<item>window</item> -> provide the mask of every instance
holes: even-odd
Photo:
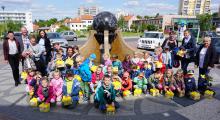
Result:
[[[68,35],[68,32],[65,32],[64,35]]]
[[[74,35],[74,33],[73,32],[69,32],[69,35]]]
[[[76,27],[78,27],[77,24]]]

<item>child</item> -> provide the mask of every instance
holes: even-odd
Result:
[[[103,72],[111,77],[113,76],[112,69],[112,65],[108,65],[106,70],[107,71]]]
[[[140,72],[138,76],[134,78],[134,84],[135,82],[134,89],[141,89],[143,92],[144,93],[146,94],[147,92],[147,84],[148,84],[147,80],[144,76],[144,73],[142,72]]]
[[[101,111],[106,112],[107,107],[110,105],[114,106],[116,109],[120,107],[119,106],[118,102],[116,102],[115,97],[116,93],[115,95],[115,91],[113,85],[111,83],[111,79],[109,75],[105,75],[102,83],[101,87],[99,87],[95,96],[95,100],[94,101],[95,107],[100,109]]]
[[[122,86],[121,90],[123,91],[127,91],[126,90],[132,91],[132,81],[129,76],[129,73],[127,72],[126,71],[123,75],[122,82]]]
[[[178,69],[175,75],[174,74],[174,78],[176,85],[176,89],[177,87],[176,91],[179,95],[181,93],[185,94],[185,86],[184,79],[183,70],[179,69],[179,71]]]
[[[121,76],[123,71],[122,64],[120,60],[119,60],[117,55],[112,55],[112,65],[113,67],[117,67],[118,68],[118,72],[119,76]]]
[[[162,53],[163,63],[166,67],[166,69],[172,69],[172,59],[171,54],[169,50],[169,46],[165,46],[164,48],[164,52]]]
[[[124,61],[123,60],[122,65],[125,73],[125,71],[126,71],[130,73],[131,71],[131,67],[132,65],[131,60],[131,56],[130,55],[126,55]]]
[[[48,81],[47,77],[43,77],[41,81],[41,84],[38,89],[37,93],[38,97],[38,101],[41,102],[51,103],[55,103],[55,100],[53,91],[53,87],[49,85],[49,81]]]
[[[149,78],[152,73],[153,75],[153,71],[152,66],[147,62],[149,61],[144,61],[144,66],[141,70],[141,72],[144,72],[146,80],[147,79]]]
[[[156,88],[161,91],[162,91],[162,85],[163,75],[160,70],[160,68],[156,68],[156,72],[150,76],[148,80],[149,84],[148,83],[149,87],[148,85],[149,89],[149,90],[155,88]]]
[[[29,91],[33,88],[30,86],[31,81],[33,80],[35,75],[35,71],[31,69],[29,69],[28,72],[27,80],[27,84],[26,91],[29,92],[31,92]]]
[[[190,94],[190,92],[195,91],[196,91],[196,85],[194,75],[194,71],[193,70],[189,70],[187,73],[187,75],[184,81],[185,83],[185,92],[186,96],[189,96]]]
[[[62,79],[59,71],[54,71],[53,74],[53,78],[50,83],[50,86],[53,86],[54,96],[57,102],[60,102],[62,98],[62,91],[63,83],[63,79]]]
[[[104,62],[103,65],[105,66],[112,65],[112,60],[111,62],[110,55],[108,54],[104,54],[103,57]]]
[[[104,76],[103,71],[102,73],[102,68],[103,67],[99,66],[96,71],[96,73],[95,71],[92,75],[92,80],[90,84],[90,87],[93,93],[95,92],[95,89],[102,80]]]
[[[164,93],[166,93],[166,91],[173,91],[174,92],[176,90],[175,85],[176,87],[175,82],[173,76],[173,71],[171,69],[167,69],[165,75],[164,74],[163,87]]]
[[[94,53],[90,55],[89,58],[87,58],[84,62],[84,64],[88,64],[90,68],[94,65],[94,60],[96,59],[96,55]]]
[[[133,57],[131,60],[132,64],[134,65],[138,65],[138,64],[140,61],[141,60],[138,55],[138,52],[134,52]]]
[[[78,80],[76,79],[74,79],[74,75],[73,75],[72,71],[68,70],[66,73],[66,77],[64,81],[63,88],[62,87],[63,96],[70,96],[72,99],[72,103],[69,107],[68,105],[67,108],[75,108],[78,103],[79,99],[80,84]]]
[[[132,80],[136,77],[137,77],[140,72],[138,69],[138,66],[136,65],[132,65],[131,69],[132,68],[131,74],[131,78]]]
[[[30,94],[32,92],[33,93],[32,97],[37,97],[37,91],[40,84],[40,81],[42,77],[40,72],[37,71],[35,75],[31,81],[30,80],[29,86],[30,84],[31,88]]]
[[[121,78],[117,75],[113,75],[112,80],[112,84],[113,84],[117,97],[121,92],[122,85],[121,82],[122,82]]]
[[[79,67],[78,72],[79,70],[79,75],[82,79],[81,86],[81,88],[84,94],[83,98],[85,103],[87,103],[90,97],[89,89],[90,89],[89,85],[91,81],[92,73],[91,73],[89,65],[85,62],[81,62],[83,61],[82,58],[83,57],[78,56],[76,60],[77,63]]]

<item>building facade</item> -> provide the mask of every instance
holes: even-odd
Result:
[[[31,12],[27,12],[11,11],[1,11],[0,14],[0,23],[3,23],[9,20],[11,20],[15,22],[19,22],[23,24],[27,29],[29,32],[33,32],[33,27],[32,18],[32,14]]]
[[[96,15],[99,13],[99,8],[95,6],[89,7],[84,7],[82,6],[78,8],[78,16],[87,15],[95,16]]]
[[[211,8],[210,6],[211,4],[211,0],[179,0],[179,9],[178,14],[181,15],[185,15],[194,16],[198,14],[200,14],[209,13]]]
[[[82,15],[82,16],[75,18],[67,19],[63,22],[65,22],[65,26],[69,27],[71,29],[69,30],[79,31],[84,30],[88,30],[86,29],[90,26],[92,26],[93,22],[93,16],[89,15]]]

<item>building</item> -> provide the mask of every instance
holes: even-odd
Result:
[[[96,15],[99,13],[99,8],[95,6],[89,7],[84,7],[82,6],[78,8],[78,16],[87,15],[95,16]]]
[[[122,10],[117,10],[115,14],[116,18],[118,19],[122,16],[128,16],[129,14]]]
[[[64,21],[65,25],[66,26],[70,28],[70,30],[78,31],[83,30],[88,30],[86,29],[90,26],[92,26],[93,22],[93,16],[89,15],[82,15],[82,16],[75,18],[67,19]]]
[[[134,22],[134,21],[138,20],[136,16],[132,15],[127,15],[129,16],[124,16],[125,24],[126,29],[129,31],[131,31],[131,26]]]
[[[0,14],[0,23],[4,23],[6,21],[11,20],[13,21],[22,23],[27,29],[29,32],[33,32],[32,16],[32,13],[31,12],[27,12],[13,11],[1,11]]]
[[[210,11],[211,0],[179,0],[179,9],[178,14],[181,15],[185,15],[194,16],[198,14],[200,14],[209,13]]]
[[[159,16],[155,18],[151,18],[144,20],[137,20],[133,22],[137,25],[146,24],[151,24],[157,26],[159,30],[166,31],[164,32],[169,32],[170,30],[174,30],[176,31],[181,27],[179,26],[184,25],[185,28],[198,28],[199,26],[199,22],[197,18],[196,17],[196,16],[177,15],[161,15],[163,16]]]

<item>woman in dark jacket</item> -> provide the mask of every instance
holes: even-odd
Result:
[[[5,62],[10,64],[13,74],[13,77],[15,82],[15,86],[19,86],[17,85],[20,84],[19,77],[19,61],[21,53],[19,42],[15,39],[13,31],[9,31],[7,35],[7,38],[4,40],[3,45],[4,58]]]
[[[51,48],[52,50],[50,41],[47,37],[47,35],[45,31],[44,30],[40,30],[39,33],[39,37],[37,41],[38,44],[41,45],[42,48],[44,52],[43,53],[41,57],[42,62],[46,64],[44,65],[47,65],[51,58]]]
[[[169,36],[163,43],[161,47],[164,49],[167,45],[169,47],[171,51],[176,47],[178,47],[178,43],[175,36],[176,35],[174,31],[171,31],[169,34]]]
[[[209,67],[213,68],[214,66],[215,49],[211,44],[211,38],[209,37],[205,37],[203,40],[203,45],[200,46],[196,54],[196,59],[195,63],[199,68],[199,72],[200,76],[201,74],[203,75],[207,74],[207,71]]]

